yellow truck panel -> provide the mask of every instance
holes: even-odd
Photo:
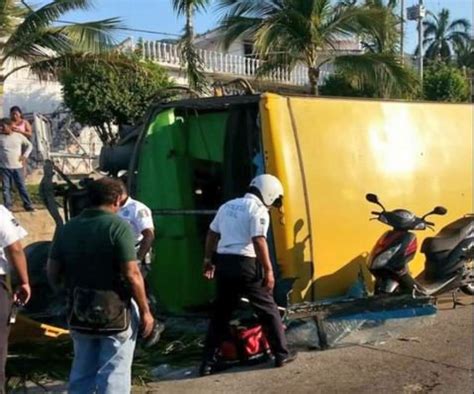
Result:
[[[469,105],[458,105],[319,98],[285,97],[265,93],[260,102],[263,141],[267,171],[281,177],[285,190],[284,209],[273,214],[273,229],[278,261],[283,278],[294,278],[293,301],[312,300],[345,294],[361,270],[369,278],[366,268],[367,255],[377,239],[388,227],[378,222],[369,222],[370,212],[373,208],[365,199],[365,193],[377,193],[388,209],[405,208],[419,214],[425,213],[438,204],[448,208],[448,215],[435,218],[437,230],[462,215],[473,212],[473,107]],[[411,264],[412,273],[416,275],[423,271],[424,257],[420,252]],[[420,246],[425,237],[434,235],[429,230],[417,233]]]

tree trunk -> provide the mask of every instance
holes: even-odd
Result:
[[[194,18],[193,11],[193,7],[192,3],[188,3],[186,7],[186,30],[190,41],[193,42],[194,38],[194,29],[193,16]]]
[[[308,75],[310,86],[310,94],[312,95],[319,96],[318,85],[320,74],[320,69],[316,67],[308,67]]]
[[[0,118],[2,118],[5,116],[4,113],[4,107],[3,109],[4,103],[4,89],[5,79],[3,75],[0,75]]]

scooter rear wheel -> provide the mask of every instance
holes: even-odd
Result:
[[[470,284],[465,286],[464,286],[460,288],[462,292],[468,295],[474,296],[474,284]]]
[[[466,268],[469,273],[470,271],[470,278],[471,280],[469,284],[461,287],[461,291],[466,294],[469,295],[473,296],[474,294],[474,283],[472,280],[474,277],[474,262],[471,258],[466,264],[465,268]]]

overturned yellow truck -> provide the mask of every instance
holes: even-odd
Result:
[[[389,207],[405,207],[420,214],[438,205],[448,207],[448,215],[436,219],[437,229],[473,210],[473,106],[465,105],[283,96],[272,94],[253,95],[183,100],[155,106],[149,113],[144,127],[139,133],[125,137],[119,145],[105,149],[102,156],[102,168],[112,172],[127,168],[132,194],[152,209],[157,232],[150,278],[154,291],[163,306],[170,312],[199,311],[212,297],[214,285],[202,278],[201,269],[205,233],[215,211],[226,200],[242,195],[253,176],[265,172],[279,176],[284,186],[285,192],[283,208],[273,214],[269,237],[273,262],[278,275],[277,291],[280,303],[291,288],[291,302],[314,301],[343,295],[363,271],[368,283],[371,277],[365,268],[367,254],[384,228],[380,223],[369,222],[371,208],[364,197],[369,192],[378,194]],[[424,268],[421,253],[411,266],[416,275]],[[423,231],[421,237],[431,235]]]

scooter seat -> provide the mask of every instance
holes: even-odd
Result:
[[[437,253],[454,249],[461,241],[469,237],[469,236],[474,237],[474,216],[469,215],[455,221],[447,225],[434,237],[426,238],[422,245],[421,251],[426,254]]]

